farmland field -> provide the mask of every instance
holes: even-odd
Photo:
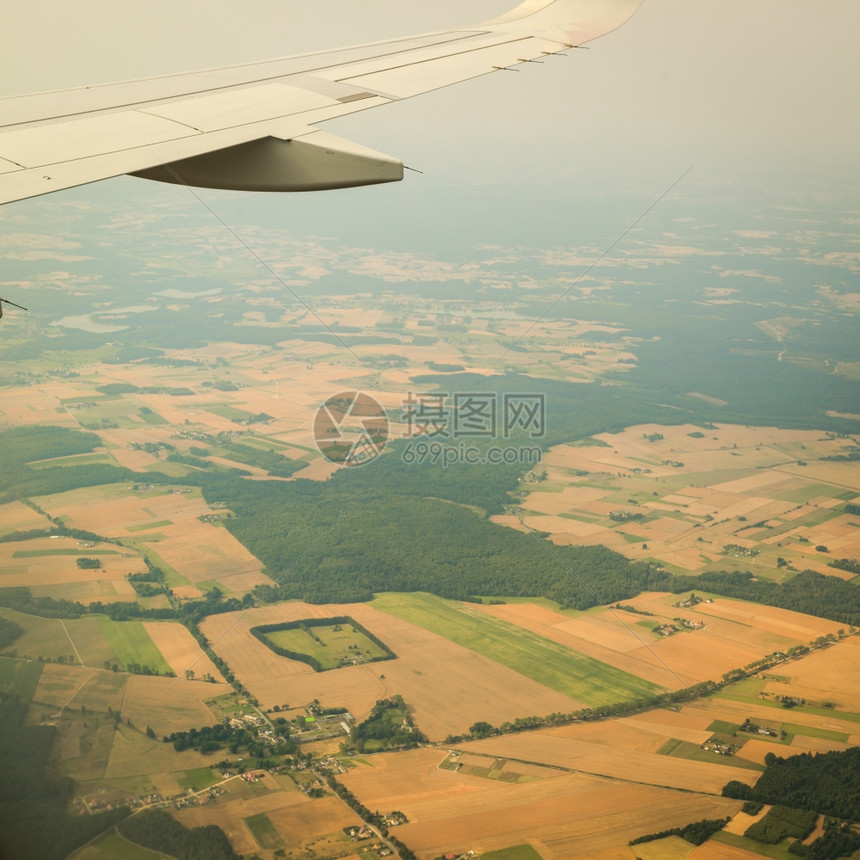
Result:
[[[103,616],[99,616],[99,624],[119,663],[125,667],[134,664],[151,668],[156,674],[167,674],[173,672],[142,623],[134,621],[115,622]]]
[[[423,594],[383,594],[363,605],[263,604],[272,595],[259,592],[238,612],[207,616],[200,625],[215,652],[227,662],[241,692],[226,684],[187,629],[175,621],[114,622],[90,614],[74,620],[21,616],[25,633],[11,648],[64,663],[15,663],[0,660],[0,685],[34,695],[30,720],[55,722],[60,736],[53,752],[58,771],[76,778],[80,793],[113,798],[159,791],[166,796],[221,778],[208,757],[163,743],[161,736],[276,707],[292,721],[311,703],[348,709],[361,721],[379,699],[400,693],[419,728],[446,747],[363,757],[340,777],[370,809],[405,809],[410,822],[395,832],[424,860],[448,851],[475,850],[498,860],[749,858],[738,845],[715,841],[696,849],[675,839],[628,849],[627,841],[646,832],[734,812],[739,804],[717,796],[727,780],[754,781],[766,755],[845,748],[860,742],[860,695],[856,688],[859,639],[848,639],[710,696],[623,717],[454,742],[479,721],[494,725],[677,689],[839,631],[834,622],[706,593],[694,605],[678,606],[689,594],[643,593],[616,606],[564,612],[548,599],[495,597],[494,605],[451,602]],[[403,405],[402,391],[430,366],[491,366],[499,346],[529,333],[525,308],[459,304],[456,314],[439,314],[440,299],[377,294],[370,309],[355,297],[318,295],[321,318],[330,326],[379,328],[384,343],[335,344],[288,332],[304,311],[283,307],[262,281],[239,312],[239,339],[159,352],[114,364],[121,342],[63,355],[79,361],[72,376],[4,385],[3,421],[93,427],[105,450],[40,461],[38,476],[115,461],[139,474],[60,493],[42,488],[34,503],[60,523],[122,540],[124,546],[45,537],[0,544],[0,586],[27,586],[35,596],[106,602],[137,599],[125,575],[145,569],[144,559],[163,570],[174,595],[138,600],[141,608],[177,608],[217,586],[229,598],[272,583],[261,561],[233,537],[230,505],[202,493],[238,466],[249,473],[237,495],[269,491],[260,455],[275,453],[310,463],[298,476],[324,482],[336,470],[317,455],[310,424],[323,392],[372,385],[393,417]],[[761,579],[785,581],[806,567],[849,580],[854,572],[827,567],[828,560],[860,555],[860,521],[845,505],[860,502],[860,464],[819,459],[852,451],[852,435],[707,422],[669,427],[645,422],[616,433],[602,433],[561,412],[555,426],[570,417],[574,443],[553,447],[511,497],[526,525],[561,543],[610,545],[629,558],[657,563],[676,573],[748,568]],[[240,852],[270,857],[281,844],[296,854],[359,853],[337,829],[357,819],[336,797],[309,799],[284,772],[250,784],[231,778],[217,803],[176,812],[185,823],[222,825]],[[627,371],[648,343],[623,325],[545,319],[533,349],[508,351],[509,372],[586,382]],[[324,617],[347,612],[393,649],[398,659],[318,675],[300,662],[279,657],[249,635],[252,626]],[[0,506],[1,533],[46,527],[47,517],[18,502]],[[153,857],[107,836],[84,850],[83,860]],[[787,732],[780,740],[738,732],[747,717]],[[702,748],[715,732],[735,739],[740,750],[724,757]],[[126,675],[120,668],[133,663],[176,674],[177,679]],[[228,297],[216,288],[199,303],[223,317]],[[325,628],[315,628],[326,646],[304,637],[318,657],[338,649]],[[340,737],[302,746],[321,757],[337,749]],[[385,274],[396,263],[368,257],[360,265]],[[225,256],[218,278],[238,273],[238,263]],[[105,397],[93,390],[109,382],[128,390]],[[100,569],[78,570],[80,556],[99,558]],[[439,277],[439,268],[408,273],[407,280]],[[46,374],[52,359],[41,357],[25,365]],[[522,529],[520,519],[507,512],[495,522]],[[293,652],[300,637],[288,632],[279,643]],[[704,396],[713,414],[728,401]],[[304,525],[300,515],[285,525],[285,535]],[[181,289],[169,302],[198,302]],[[256,330],[267,335],[265,346],[247,340]],[[783,709],[781,695],[806,701]],[[644,408],[644,422],[668,406]],[[319,260],[298,270],[308,278]]]
[[[43,664],[33,661],[16,660],[0,657],[0,691],[9,695],[14,695],[26,701],[32,700],[35,694],[42,670]]]
[[[217,652],[265,708],[286,703],[303,705],[317,698],[324,707],[347,707],[359,720],[365,718],[378,699],[398,692],[410,704],[417,726],[433,740],[466,731],[476,720],[487,719],[495,723],[531,715],[574,710],[584,705],[463,646],[365,604],[314,606],[296,601],[252,610],[207,617],[200,626]],[[398,656],[394,661],[342,668],[336,672],[316,673],[305,664],[277,656],[247,632],[254,626],[335,615],[349,615],[390,647]]]
[[[433,632],[495,661],[550,688],[593,706],[634,699],[654,694],[659,689],[656,685],[588,657],[515,625],[469,610],[465,604],[455,604],[427,594],[386,594],[375,598],[373,606]]]
[[[403,810],[411,823],[397,829],[397,835],[424,860],[445,853],[472,850],[481,853],[529,844],[546,860],[579,857],[598,857],[601,851],[614,848],[617,857],[628,840],[647,832],[685,824],[704,817],[717,817],[733,814],[740,803],[703,795],[688,794],[649,786],[637,785],[580,774],[559,772],[527,783],[514,784],[438,769],[441,751],[421,750],[373,757],[372,767],[358,767],[339,778],[370,808]]]
[[[595,445],[560,445],[543,458],[546,481],[525,486],[524,523],[547,533],[558,543],[599,544],[609,546],[631,558],[657,561],[678,574],[717,570],[740,558],[746,569],[782,580],[793,570],[811,569],[832,575],[849,576],[827,566],[828,557],[814,550],[817,545],[827,545],[833,558],[860,556],[860,530],[856,529],[857,518],[843,512],[842,503],[860,490],[860,470],[856,464],[823,462],[817,458],[841,454],[844,442],[816,431],[742,427],[725,423],[703,433],[693,425],[665,426],[639,425],[614,434],[598,434]],[[522,529],[517,519],[505,514],[495,520]]]
[[[71,855],[69,860],[171,860],[167,856],[149,850],[130,842],[115,832],[110,832]]]
[[[347,622],[343,624],[304,626],[290,629],[269,631],[262,634],[264,639],[283,649],[306,655],[316,661],[323,671],[356,664],[367,663],[388,658],[386,652],[358,630],[353,628]]]

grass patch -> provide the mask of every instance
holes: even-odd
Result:
[[[814,727],[787,723],[783,723],[782,729],[791,735],[798,735],[823,739],[844,743],[848,743],[849,735],[841,732]]]
[[[253,417],[253,413],[248,412],[226,404],[207,404],[200,407],[205,410],[220,417],[235,421],[244,421]]]
[[[274,850],[284,847],[285,843],[276,827],[265,813],[261,813],[244,819],[246,825],[254,837],[262,848],[268,850]]]
[[[128,532],[136,532],[166,526],[173,525],[173,521],[167,520],[163,520],[155,522],[125,527]]]
[[[797,855],[790,854],[787,850],[792,840],[786,840],[778,845],[768,845],[722,830],[710,836],[713,841],[776,860],[796,860]]]
[[[350,665],[387,659],[389,655],[360,631],[348,623],[296,628],[262,633],[263,642],[269,642],[283,650],[305,655],[316,661],[320,667],[319,672]]]
[[[733,735],[739,730],[739,726],[740,725],[721,720],[714,720],[709,726],[707,730],[710,732],[728,735]]]
[[[483,860],[543,860],[542,856],[530,845],[527,844],[482,854]]]
[[[425,593],[396,594],[386,593],[373,600],[372,606],[437,634],[503,665],[551,689],[593,706],[649,697],[662,689],[649,682],[588,657],[513,624]]]
[[[111,831],[70,856],[70,860],[171,860],[167,856],[147,849],[128,841],[115,832]]]
[[[99,616],[98,621],[104,636],[116,656],[119,663],[126,667],[135,664],[149,667],[160,675],[173,672],[141,623],[133,621],[115,622],[104,616]]]
[[[204,767],[186,771],[182,776],[177,776],[177,780],[182,788],[188,790],[201,791],[220,781],[220,777],[214,773],[210,767]]]
[[[73,648],[59,620],[39,617],[17,612],[3,607],[0,611],[0,616],[9,619],[23,628],[24,633],[9,646],[6,653],[13,652],[20,658],[33,659],[40,657],[55,659],[61,657],[74,660]]]
[[[36,661],[26,661],[0,657],[0,690],[4,693],[17,696],[23,701],[32,701],[42,672],[43,664]]]
[[[762,772],[765,766],[734,756],[728,756],[720,755],[712,751],[703,749],[697,744],[672,739],[661,747],[658,754],[700,762],[719,764]]]

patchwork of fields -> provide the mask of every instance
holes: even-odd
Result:
[[[630,557],[657,561],[675,573],[741,568],[774,579],[785,579],[795,570],[809,569],[850,579],[855,574],[828,567],[828,560],[860,557],[860,517],[845,512],[844,505],[860,499],[860,463],[826,461],[853,449],[852,439],[819,432],[743,427],[735,425],[679,426],[638,425],[616,434],[598,434],[593,445],[560,445],[542,459],[543,482],[523,484],[522,519],[528,527],[550,534],[557,543],[606,545]],[[494,520],[516,528],[523,528],[518,519],[507,514]]]

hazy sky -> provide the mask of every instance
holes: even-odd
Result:
[[[641,181],[647,193],[664,188],[695,161],[698,174],[718,183],[777,168],[783,183],[859,185],[860,115],[860,53],[856,48],[860,11],[858,0],[647,0],[630,22],[590,47],[511,74],[504,72],[328,124],[327,129],[393,155],[426,172],[431,179],[406,179],[485,189],[506,185],[600,188]],[[130,4],[108,0],[33,0],[6,6],[0,40],[0,94],[74,86],[262,59],[482,21],[515,5],[504,0],[322,0],[159,0]]]

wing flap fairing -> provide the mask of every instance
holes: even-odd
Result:
[[[480,26],[253,64],[89,88],[0,99],[0,204],[127,173],[170,181],[183,175],[214,187],[264,190],[342,187],[391,179],[403,165],[394,159],[316,136],[315,124],[510,67],[593,39],[618,27],[634,13],[643,0],[527,0],[506,15]],[[256,165],[268,165],[276,174],[267,183]],[[325,167],[334,172],[327,182],[318,172]]]
[[[319,130],[291,140],[268,137],[136,173],[138,177],[179,184],[232,190],[292,192],[330,190],[399,181],[403,178],[403,162]]]

